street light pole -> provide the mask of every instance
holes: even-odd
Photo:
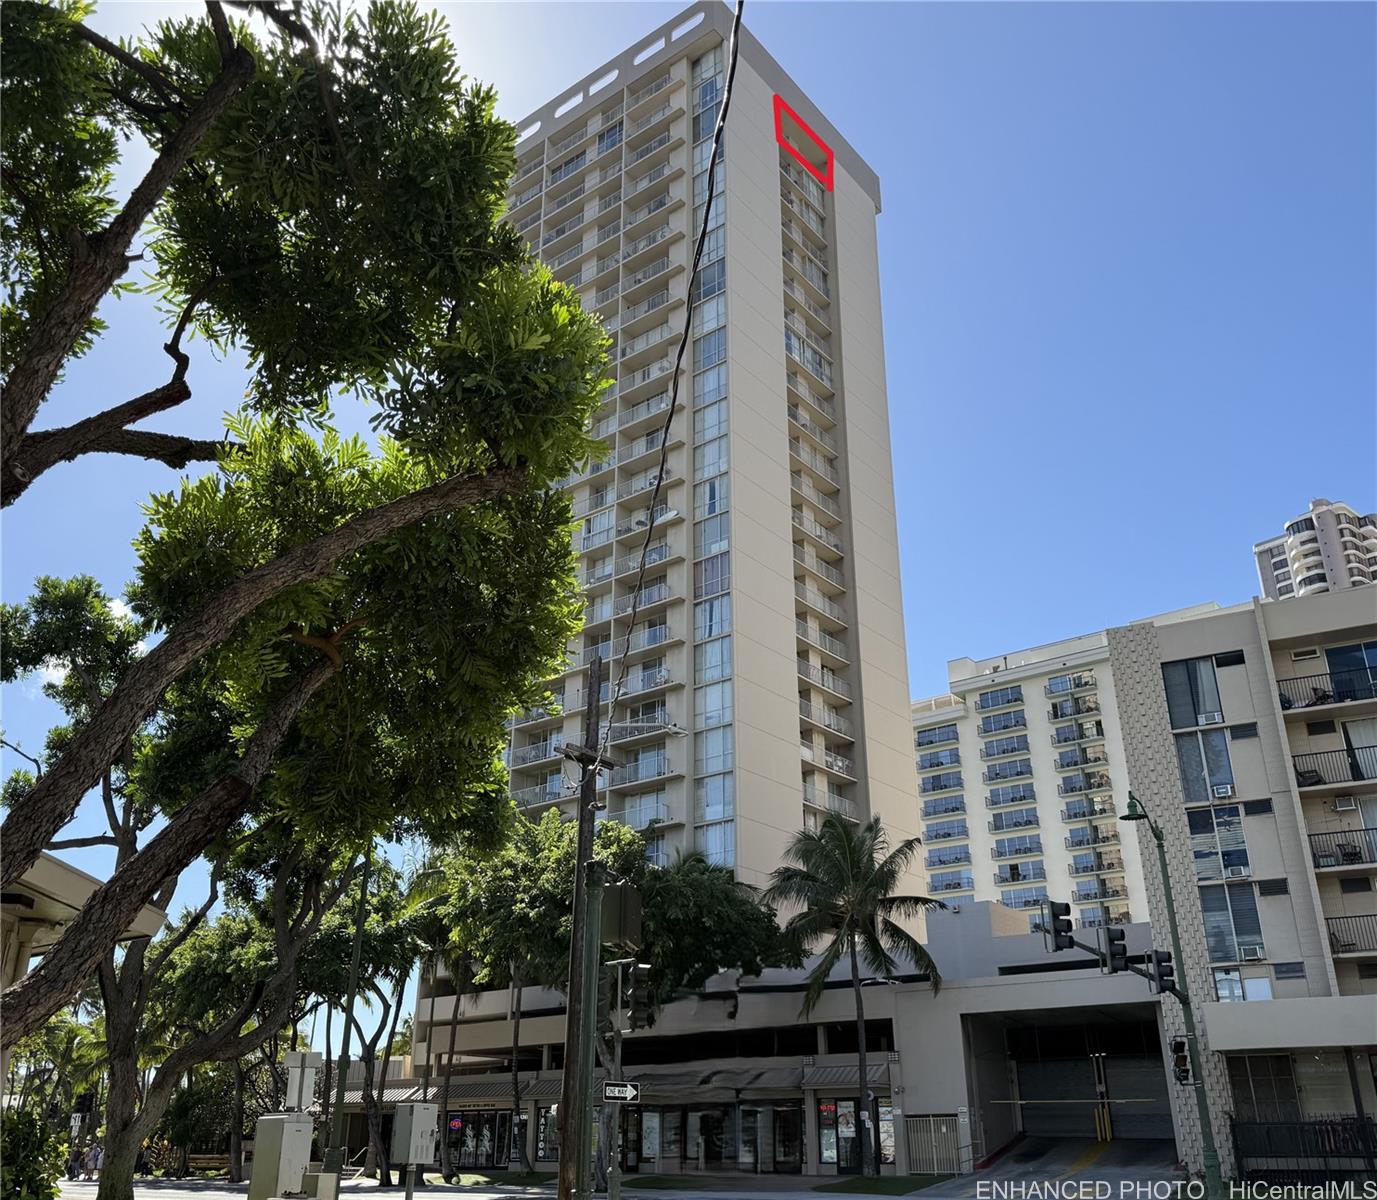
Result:
[[[1223,1200],[1225,1193],[1219,1157],[1215,1143],[1206,1093],[1193,1010],[1186,981],[1186,971],[1162,830],[1130,790],[1127,811],[1120,819],[1126,821],[1146,821],[1156,847],[1157,855],[1174,961],[1178,965],[1175,992],[1181,1004],[1203,1146],[1204,1181],[1208,1200]]]
[[[362,864],[359,885],[359,896],[345,1009],[341,1051],[338,1063],[338,1080],[329,1142],[323,1157],[323,1172],[340,1175],[346,1152],[343,1141],[344,1108],[351,1036],[351,1026],[360,970],[363,935],[367,916],[367,894],[373,848],[370,842]]]

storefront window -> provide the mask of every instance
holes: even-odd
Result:
[[[880,1155],[882,1164],[893,1164],[895,1160],[895,1129],[892,1105],[882,1101],[879,1105]]]
[[[537,1126],[537,1161],[558,1161],[558,1147],[556,1130],[558,1105],[540,1106],[538,1111]]]
[[[661,1116],[659,1112],[648,1110],[641,1115],[641,1135],[640,1158],[644,1161],[654,1161],[658,1159],[660,1142]]]
[[[837,1138],[837,1106],[835,1101],[820,1101],[818,1107],[818,1121],[820,1145],[819,1162],[823,1164],[834,1164],[838,1163]]]

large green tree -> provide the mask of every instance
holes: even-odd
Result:
[[[891,848],[878,815],[860,825],[829,812],[816,830],[799,830],[786,849],[783,862],[774,872],[765,896],[775,903],[795,910],[785,925],[785,936],[819,954],[808,978],[801,1015],[807,1016],[820,1000],[830,975],[842,961],[848,963],[854,999],[858,1062],[857,1131],[865,1174],[878,1174],[880,1158],[879,1117],[869,1096],[862,966],[874,977],[891,978],[902,964],[927,975],[935,990],[940,982],[939,970],[924,946],[901,924],[945,904],[925,896],[896,893],[918,851],[920,840],[914,836]]]
[[[552,669],[572,617],[566,504],[546,493],[586,452],[585,428],[605,368],[605,335],[501,221],[516,131],[495,117],[492,91],[462,76],[440,19],[407,3],[376,2],[364,8],[256,3],[244,24],[210,0],[203,20],[164,21],[132,45],[115,46],[86,25],[87,6],[73,0],[42,6],[21,1],[0,8],[6,63],[2,217],[12,285],[4,296],[5,372],[0,435],[0,493],[9,505],[46,469],[96,451],[136,454],[177,465],[214,458],[219,471],[154,500],[141,554],[138,606],[157,642],[125,670],[30,789],[11,797],[0,886],[9,886],[53,839],[147,721],[190,727],[226,717],[235,735],[217,759],[223,773],[187,802],[82,915],[83,953],[60,947],[42,990],[60,994],[196,847],[188,824],[218,836],[238,819],[283,745],[303,723],[317,736],[262,803],[286,807],[309,767],[325,764],[327,785],[306,788],[300,822],[342,819],[351,833],[401,819],[383,803],[352,803],[356,783],[397,784],[413,814],[425,811],[439,773],[460,774],[468,801],[496,784],[497,721]],[[59,429],[33,426],[71,357],[102,352],[97,307],[140,257],[167,316],[170,378],[150,377],[150,390]],[[223,442],[194,443],[130,425],[191,399],[189,331],[248,355],[248,409]],[[345,395],[370,401],[383,444],[377,453],[328,433],[329,407]],[[126,199],[112,194],[122,134],[149,144],[154,160]],[[429,705],[432,717],[413,738],[394,723]],[[451,822],[473,806],[450,795],[433,819]],[[371,736],[347,745],[362,717],[374,720]],[[6,1030],[34,1027],[15,1010]]]

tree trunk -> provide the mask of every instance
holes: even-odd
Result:
[[[512,964],[512,986],[514,997],[511,1065],[512,1085],[512,1135],[517,1144],[521,1168],[524,1173],[531,1174],[533,1169],[529,1156],[528,1139],[521,1122],[521,1090],[518,1059],[520,1048],[520,1033],[522,1014],[522,978],[519,966]]]
[[[448,1101],[452,1071],[452,1063],[457,1033],[460,994],[457,977],[451,972],[455,987],[449,1033],[449,1043],[439,1101],[439,1111],[441,1130],[441,1166],[442,1176],[448,1181],[451,1174],[450,1153],[448,1133]]]
[[[868,1175],[878,1175],[878,1154],[872,1154],[871,1140],[867,1133],[870,1111],[868,1095],[869,1091],[864,1007],[855,937],[853,933],[849,945],[858,1042],[859,1086],[856,1113],[856,1135],[862,1162],[862,1173]]]
[[[71,820],[84,794],[118,756],[129,737],[157,706],[164,692],[199,658],[230,635],[241,619],[292,586],[328,575],[341,558],[392,533],[433,515],[489,500],[519,488],[526,480],[525,470],[516,468],[454,477],[360,513],[328,533],[296,547],[240,577],[169,631],[163,640],[129,669],[117,686],[69,742],[63,754],[11,808],[0,830],[6,850],[0,869],[0,890],[10,890],[61,828]]]
[[[245,1074],[241,1060],[236,1060],[233,1064],[234,1080],[233,1100],[230,1119],[228,1176],[229,1182],[238,1183],[243,1181],[243,1168],[242,1139],[244,1110]]]
[[[99,1177],[98,1200],[131,1200],[136,1159],[142,1138],[136,1126],[139,1089],[138,1053],[138,1032],[139,1014],[128,1001],[116,972],[112,954],[102,964],[100,977],[105,1013],[106,1067],[109,1083],[105,1107],[104,1159]],[[123,964],[125,970],[134,971],[140,964],[130,961]],[[137,954],[137,948],[127,953]]]
[[[300,709],[334,673],[333,665],[324,659],[300,676],[260,723],[238,765],[179,811],[147,845],[116,870],[113,876],[89,897],[54,947],[31,972],[5,990],[1,999],[0,1047],[7,1048],[36,1029],[83,987],[98,963],[114,946],[151,896],[201,854],[245,808],[256,785],[267,772],[276,749],[286,737]]]
[[[326,1006],[325,1033],[325,1055],[324,1053],[322,1120],[320,1127],[322,1131],[331,1130],[330,1114],[333,1091],[331,1085],[331,1074],[333,1063],[332,1038],[332,1023],[333,1007],[327,1001]]]
[[[388,1078],[392,1054],[392,1046],[395,1038],[407,980],[407,974],[402,972],[393,999],[392,1014],[382,1059],[381,1078],[377,1091],[379,1107],[385,1109]],[[390,1176],[390,1163],[384,1155],[380,1171],[380,1187],[392,1187]],[[401,1184],[402,1180],[400,1173],[396,1183]],[[411,1164],[405,1164],[408,1170]]]

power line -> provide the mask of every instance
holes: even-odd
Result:
[[[677,349],[671,381],[669,406],[662,426],[659,463],[648,507],[649,517],[640,553],[629,613],[629,622],[618,663],[616,679],[609,693],[608,721],[599,736],[597,764],[603,762],[607,754],[615,712],[627,677],[627,664],[643,592],[649,552],[656,527],[657,506],[667,471],[670,428],[678,407],[679,381],[691,332],[695,301],[694,291],[708,235],[711,229],[711,214],[716,192],[716,176],[739,53],[740,29],[745,0],[737,0],[729,42],[727,70],[707,168],[707,192],[702,221],[689,274],[684,325]]]

